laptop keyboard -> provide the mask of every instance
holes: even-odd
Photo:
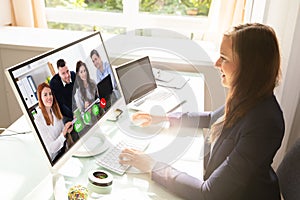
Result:
[[[126,165],[121,165],[119,162],[119,156],[122,150],[126,148],[130,148],[138,150],[143,151],[148,147],[149,141],[143,140],[135,140],[132,139],[128,140],[123,140],[119,142],[119,143],[108,150],[104,153],[104,155],[97,159],[98,164],[107,169],[120,175],[123,175],[130,166]]]
[[[152,95],[150,95],[147,99],[147,100],[151,100],[160,101],[164,100],[173,95],[171,94],[173,93],[167,92],[159,92],[157,93],[156,93]]]
[[[142,100],[141,100],[137,102],[133,105],[138,106],[139,106],[146,101],[144,100],[146,99]]]
[[[172,93],[166,92],[157,92],[159,93],[155,93],[146,98],[143,99],[139,101],[134,104],[135,106],[139,106],[145,102],[147,100],[158,101],[162,101],[166,99],[171,96],[172,96]]]

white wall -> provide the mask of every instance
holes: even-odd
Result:
[[[280,162],[287,149],[293,142],[289,140],[300,137],[300,133],[292,132],[294,130],[300,130],[299,118],[300,113],[298,107],[299,107],[300,79],[299,77],[300,73],[300,66],[299,68],[300,58],[298,54],[300,50],[300,4],[299,0],[281,1],[283,0],[268,0],[266,4],[266,10],[263,22],[272,26],[275,30],[279,39],[282,56],[282,82],[275,92],[280,102],[284,115],[286,127],[285,136],[281,148],[277,154],[274,161],[274,167],[276,168]]]
[[[1,0],[1,4],[0,21],[0,26],[7,25],[11,24],[12,20],[11,13],[11,5],[10,0]]]
[[[282,104],[286,107],[285,108],[289,115],[286,119],[290,119],[293,121],[289,121],[290,125],[291,137],[289,140],[291,142],[292,135],[295,136],[300,137],[300,133],[294,132],[293,133],[293,129],[300,129],[300,125],[297,121],[296,115],[300,116],[299,110],[296,108],[299,107],[300,81],[299,77],[300,75],[300,69],[299,65],[300,61],[299,55],[300,47],[300,6],[298,3],[298,14],[296,19],[296,23],[294,33],[292,37],[290,54],[287,63],[287,67],[285,73],[285,80],[282,88],[281,95]],[[298,119],[299,121],[299,116]]]
[[[0,108],[1,112],[0,119],[0,127],[6,127],[12,123],[22,115],[21,109],[13,92],[4,73],[4,69],[10,66],[12,66],[20,62],[33,57],[44,52],[44,49],[36,49],[23,47],[23,49],[16,49],[15,47],[3,46],[0,43],[0,91],[2,91],[0,98]]]

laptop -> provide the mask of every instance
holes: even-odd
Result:
[[[99,95],[99,99],[103,98],[107,98],[112,94],[113,90],[112,82],[111,79],[111,75],[109,74],[97,84],[98,93]]]
[[[161,107],[165,113],[167,113],[178,107],[181,103],[176,95],[170,90],[165,88],[157,87],[155,79],[149,57],[147,56],[136,60],[128,62],[119,66],[115,69],[126,105],[130,109],[152,113],[153,113],[153,109]]]

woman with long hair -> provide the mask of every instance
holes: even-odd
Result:
[[[233,28],[225,33],[220,47],[220,56],[215,65],[220,71],[222,85],[228,89],[225,105],[214,112],[202,113],[180,113],[170,114],[165,117],[157,117],[144,113],[137,113],[133,116],[133,120],[142,118],[145,122],[141,125],[146,126],[164,120],[169,120],[171,124],[178,124],[181,119],[184,125],[196,124],[201,128],[210,128],[205,145],[210,148],[204,159],[204,176],[202,181],[177,170],[166,164],[156,161],[148,155],[136,150],[130,149],[123,150],[120,156],[120,163],[130,165],[139,169],[144,172],[149,172],[153,180],[174,193],[186,199],[210,200],[214,199],[231,200],[252,200],[281,199],[277,176],[271,166],[274,157],[281,144],[285,129],[282,111],[277,101],[273,91],[278,82],[280,71],[280,56],[279,47],[276,35],[272,28],[262,24],[254,23],[240,25]]]
[[[84,112],[87,107],[93,102],[94,102],[97,96],[98,96],[97,87],[95,81],[92,79],[90,77],[89,71],[85,63],[79,60],[76,64],[76,78],[77,88],[75,92],[75,96],[76,108],[79,108],[81,112]]]
[[[66,147],[64,142],[68,141],[67,148],[71,145],[72,141],[70,133],[73,129],[72,122],[67,122],[64,126],[62,118],[63,118],[57,101],[50,87],[47,83],[43,83],[38,86],[37,91],[38,100],[39,104],[39,108],[37,109],[37,113],[35,117],[36,124],[39,131],[44,142],[48,152],[52,160],[53,161],[58,159],[64,152]]]

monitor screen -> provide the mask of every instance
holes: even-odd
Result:
[[[98,124],[100,119],[110,110],[111,106],[115,104],[120,97],[120,95],[109,59],[100,32],[95,32],[85,37],[59,48],[50,51],[7,69],[7,76],[18,99],[25,115],[27,115],[30,122],[39,142],[49,161],[51,168],[60,162],[68,155],[77,143],[84,138],[88,137],[88,133]],[[107,94],[107,88],[101,89],[101,85],[106,86],[110,83],[111,93]],[[101,84],[103,79],[106,84]],[[111,79],[107,82],[107,76]],[[101,91],[106,92],[104,96]]]

